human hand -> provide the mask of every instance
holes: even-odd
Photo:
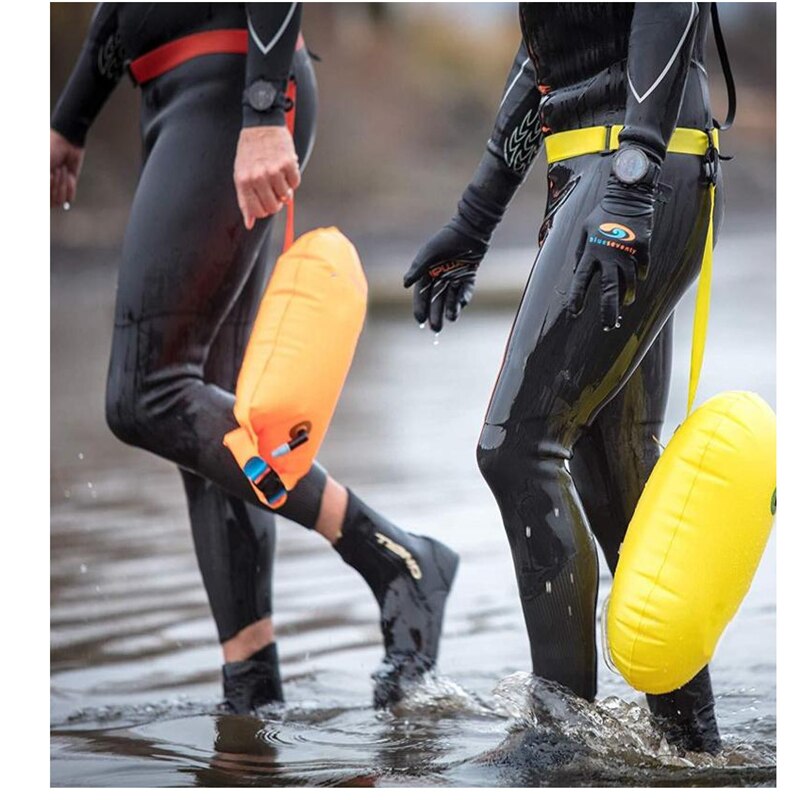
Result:
[[[242,129],[239,137],[234,167],[234,179],[238,203],[246,228],[251,231],[256,220],[276,214],[290,199],[301,181],[299,163],[292,136],[285,126],[256,126]]]
[[[78,179],[81,171],[84,154],[84,149],[71,143],[59,133],[51,129],[50,134],[51,203],[51,207],[66,207],[74,201],[76,193]]]
[[[472,298],[477,270],[487,250],[488,245],[461,232],[450,222],[429,240],[419,251],[410,268],[404,276],[404,288],[414,286],[413,311],[415,319],[422,324],[427,320],[435,333],[442,330],[444,316],[452,322],[457,320],[463,307],[467,305]]]
[[[587,292],[595,273],[600,273],[600,319],[604,332],[619,327],[621,322],[620,309],[635,302],[637,283],[646,279],[649,263],[650,242],[653,224],[655,188],[651,186],[631,186],[622,184],[612,176],[603,199],[585,221],[582,240],[576,255],[576,265],[568,296],[567,311],[576,316],[582,312]]]

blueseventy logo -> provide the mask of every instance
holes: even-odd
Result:
[[[636,237],[633,231],[627,227],[617,222],[607,222],[599,225],[598,230],[607,237],[620,241],[634,241]]]

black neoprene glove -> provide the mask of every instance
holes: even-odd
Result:
[[[499,157],[488,150],[483,157],[459,203],[456,215],[420,249],[403,279],[405,289],[414,286],[413,312],[417,321],[422,324],[427,320],[435,333],[441,331],[445,315],[451,322],[457,320],[462,309],[472,298],[477,270],[487,251],[492,234],[524,176],[508,168]]]
[[[595,273],[600,273],[600,320],[605,332],[619,326],[621,307],[629,305],[635,301],[637,281],[646,280],[649,263],[650,240],[652,233],[657,179],[647,184],[628,185],[621,183],[612,173],[603,198],[584,223],[584,234],[576,255],[576,266],[568,298],[568,311],[576,316],[582,312],[587,292]]]
[[[414,284],[413,313],[415,318],[421,325],[429,319],[431,329],[437,332],[442,329],[444,314],[450,322],[457,320],[461,310],[472,298],[477,270],[487,250],[487,244],[470,236],[461,229],[457,217],[436,234],[420,249],[404,279],[405,289]]]

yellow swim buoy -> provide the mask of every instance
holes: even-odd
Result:
[[[625,679],[637,690],[654,694],[668,693],[688,682],[711,658],[719,639],[748,590],[765,547],[774,518],[776,477],[776,421],[774,411],[759,397],[751,392],[731,391],[717,395],[700,406],[681,424],[657,463],[639,501],[622,546],[608,606],[607,632],[611,658]]]
[[[234,415],[240,426],[226,435],[224,441],[249,479],[259,500],[274,508],[286,501],[286,495],[310,469],[324,438],[349,370],[366,314],[367,283],[356,249],[349,240],[335,227],[309,231],[292,244],[278,260],[258,312],[237,381]]]

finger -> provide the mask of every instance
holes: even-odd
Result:
[[[428,319],[429,309],[431,284],[430,280],[423,280],[418,282],[414,285],[413,302],[413,314],[418,323],[423,324]]]
[[[237,196],[239,207],[245,222],[245,226],[248,230],[252,229],[254,220],[263,213],[263,208],[260,200],[257,194],[249,187],[237,187]]]
[[[275,214],[279,212],[284,204],[279,200],[268,181],[264,180],[254,184],[252,188],[259,200],[263,213],[255,215],[259,218],[267,217]]]
[[[73,173],[68,171],[65,176],[66,192],[66,202],[73,203],[76,195],[77,187],[77,176]]]
[[[630,306],[636,300],[636,273],[635,266],[630,259],[626,258],[621,260],[616,264],[620,274],[620,284],[621,288],[620,293],[622,297],[622,306]]]
[[[50,194],[51,198],[50,203],[51,207],[56,207],[56,195],[57,173],[57,168],[55,169],[51,169],[51,175]]]
[[[464,281],[459,288],[459,295],[458,299],[459,305],[462,308],[469,304],[474,294],[474,281]]]
[[[287,202],[290,198],[292,194],[292,191],[283,172],[279,172],[270,179],[271,188],[276,198],[281,202]]]
[[[603,329],[607,331],[619,326],[618,322],[619,312],[619,272],[615,262],[606,262],[601,265],[601,301],[601,321]]]
[[[581,258],[575,271],[569,290],[567,302],[567,306],[569,313],[576,315],[580,314],[583,309],[587,292],[596,269],[596,265],[590,253],[585,252]]]
[[[429,322],[431,330],[438,333],[442,330],[443,325],[444,305],[449,281],[437,281],[432,284],[430,301],[429,316]]]
[[[60,167],[58,171],[56,198],[56,204],[61,207],[67,200],[66,170],[64,167]]]
[[[423,263],[419,262],[415,259],[408,271],[405,274],[403,278],[403,284],[404,288],[408,288],[418,281],[424,272],[425,271],[425,267]]]
[[[636,271],[638,279],[642,281],[646,280],[649,270],[649,244],[646,243],[641,245],[638,254],[636,265]]]
[[[284,178],[288,185],[292,190],[297,189],[301,181],[301,175],[299,167],[299,163],[295,160],[287,167],[282,170]]]
[[[455,322],[459,315],[461,308],[459,301],[461,283],[457,282],[451,282],[448,287],[445,294],[444,310],[445,316],[450,322]]]

